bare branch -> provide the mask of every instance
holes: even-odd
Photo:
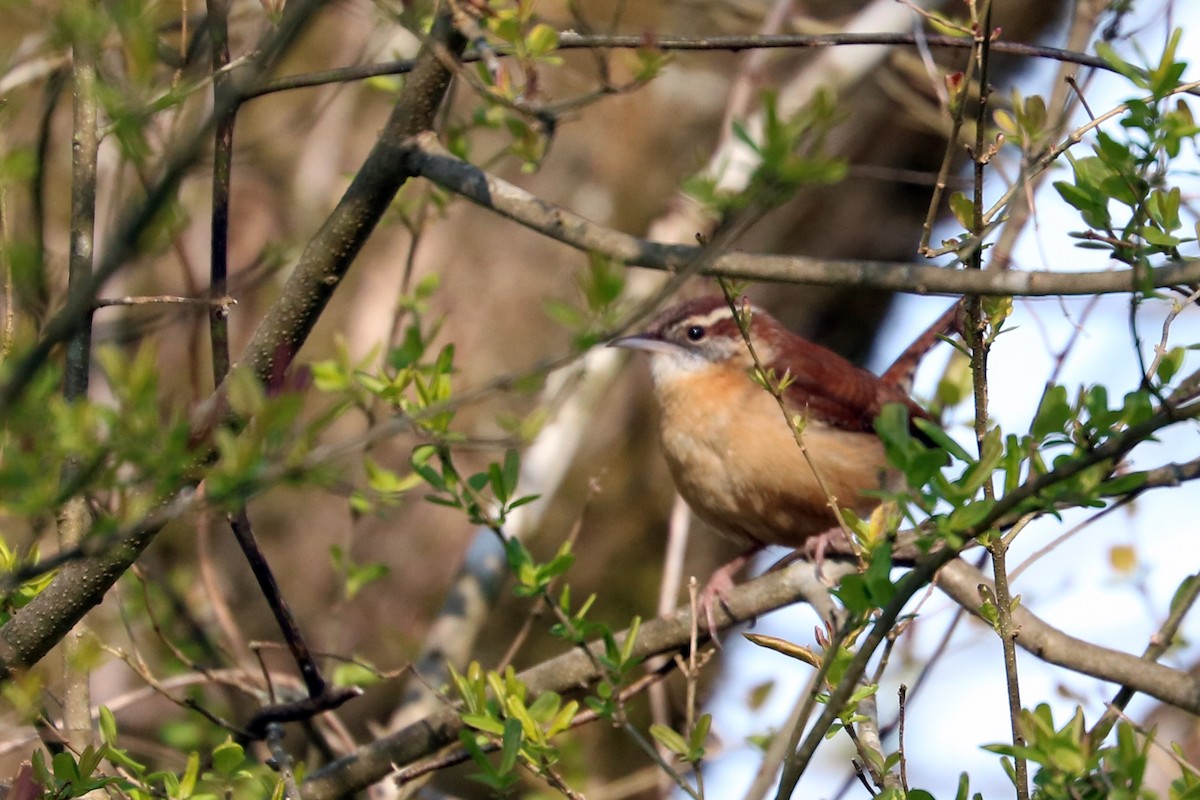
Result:
[[[1078,272],[969,271],[899,262],[818,259],[806,257],[723,252],[701,273],[738,279],[880,289],[925,294],[1004,296],[1045,296],[1123,293],[1137,290],[1141,284],[1131,270]],[[665,244],[635,237],[604,226],[555,205],[449,154],[430,133],[412,137],[405,148],[406,169],[524,226],[584,252],[596,252],[630,265],[670,271],[685,269],[705,253],[702,247]],[[1150,270],[1151,285],[1159,287],[1200,282],[1200,260],[1188,260]]]

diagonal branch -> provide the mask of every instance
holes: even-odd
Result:
[[[1200,713],[1200,677],[1074,638],[1047,624],[1023,606],[1014,610],[1014,623],[1021,629],[1015,643],[1045,661],[1102,679],[1122,683],[1193,713]],[[399,768],[457,741],[462,724],[457,708],[444,708],[400,730],[359,748],[355,753],[316,770],[302,786],[305,800],[331,800],[363,789]],[[728,608],[714,608],[717,624],[723,629],[826,590],[812,563],[797,563],[734,588],[728,599]],[[547,691],[565,692],[585,686],[601,677],[592,658],[577,648],[524,671],[517,677],[527,685],[529,699]],[[691,635],[691,611],[685,606],[671,615],[643,623],[633,654],[641,658],[687,649]],[[978,586],[987,581],[980,572],[956,557],[943,566],[937,581],[940,588],[973,613],[978,613],[980,602]],[[828,561],[822,568],[823,578],[854,570],[851,564]],[[625,633],[616,635],[618,644],[624,641]]]

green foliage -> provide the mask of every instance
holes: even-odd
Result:
[[[434,491],[426,496],[426,501],[463,511],[471,524],[489,527],[499,532],[510,512],[537,499],[538,495],[514,496],[519,476],[519,455],[515,449],[507,450],[503,464],[492,463],[484,470],[462,479],[455,466],[448,446],[421,445],[414,449],[410,462],[413,469]]]
[[[343,585],[343,597],[348,601],[353,600],[363,588],[385,577],[389,571],[388,565],[380,562],[373,562],[365,564],[357,564],[342,546],[335,544],[330,547],[331,560],[336,573],[342,577]]]
[[[279,483],[322,483],[331,476],[307,462],[319,432],[332,418],[328,417],[309,422],[302,418],[303,398],[299,393],[287,392],[269,395],[255,376],[246,368],[236,366],[225,380],[230,407],[238,419],[246,421],[237,428],[229,427],[219,428],[214,435],[215,460],[205,474],[206,496],[214,504],[231,509],[238,508],[268,485]]]
[[[1181,188],[1170,183],[1169,163],[1187,142],[1194,142],[1200,130],[1187,103],[1180,97],[1171,108],[1168,102],[1177,89],[1187,62],[1175,59],[1181,31],[1175,29],[1158,63],[1145,70],[1121,59],[1108,43],[1097,43],[1097,53],[1147,95],[1126,100],[1120,135],[1097,130],[1091,156],[1080,158],[1068,155],[1074,181],[1058,181],[1054,185],[1064,200],[1079,211],[1088,230],[1073,235],[1082,240],[1079,246],[1108,250],[1118,260],[1136,266],[1147,266],[1153,256],[1179,259],[1178,246],[1196,239],[1184,232],[1184,222],[1180,215]]]
[[[47,572],[29,580],[19,582],[0,597],[0,625],[6,623],[14,612],[25,606],[47,586],[54,576],[54,572]],[[33,566],[38,560],[38,551],[36,547],[32,548],[26,556],[22,557],[16,549],[9,546],[0,538],[0,574],[11,575]]]
[[[576,274],[576,282],[582,301],[581,305],[563,300],[550,299],[543,302],[543,309],[548,317],[571,332],[575,347],[581,351],[598,344],[612,329],[621,318],[621,310],[617,302],[625,288],[626,270],[623,264],[597,254],[589,254],[586,268]]]
[[[1092,460],[1095,449],[1120,433],[1147,421],[1154,414],[1151,393],[1145,389],[1128,392],[1117,405],[1110,402],[1105,386],[1083,387],[1072,402],[1065,386],[1047,387],[1027,435],[1006,434],[997,426],[986,430],[979,455],[972,455],[937,426],[922,420],[914,421],[924,440],[915,437],[905,409],[898,404],[886,405],[874,424],[890,463],[904,473],[910,491],[884,494],[898,508],[898,519],[888,527],[893,531],[901,519],[920,526],[934,533],[917,540],[925,548],[940,540],[957,547],[964,537],[981,536],[995,520],[993,512],[999,499],[1023,489],[1026,482],[1082,459]],[[1138,489],[1145,477],[1136,473],[1112,478],[1113,463],[1102,460],[1049,485],[1036,494],[1026,496],[1008,513],[1011,519],[1028,512],[1055,512],[1060,505],[1103,506],[1107,497]],[[882,606],[889,596],[882,562],[873,562],[864,574],[851,576],[842,588],[849,609],[857,613]],[[880,533],[848,513],[847,521],[860,543],[869,547],[880,538]],[[990,328],[998,330],[1008,310],[998,304]],[[984,496],[984,485],[993,486],[995,498]],[[1171,365],[1165,374],[1174,376]]]
[[[740,123],[734,123],[733,135],[754,152],[759,160],[745,190],[730,192],[720,187],[720,176],[696,176],[685,183],[684,190],[720,218],[751,207],[772,208],[789,199],[803,186],[832,184],[843,180],[847,169],[845,161],[826,152],[826,139],[838,116],[835,98],[828,91],[819,90],[810,103],[786,119],[780,116],[774,93],[764,92],[762,106],[762,129],[757,138]]]
[[[520,540],[513,538],[505,540],[505,549],[510,569],[516,583],[514,593],[522,597],[532,597],[544,595],[555,580],[565,574],[575,561],[570,542],[564,542],[555,557],[545,564],[536,562]],[[569,596],[563,601],[569,602]]]
[[[353,363],[343,342],[337,343],[335,358],[312,364],[315,386],[335,398],[333,415],[354,407],[373,420],[380,405],[390,414],[406,421],[416,433],[432,442],[414,447],[409,462],[411,471],[404,475],[382,465],[368,454],[364,456],[365,487],[357,489],[350,499],[354,512],[365,513],[381,505],[393,505],[412,490],[424,484],[432,490],[426,500],[463,511],[472,524],[500,529],[510,512],[538,498],[534,495],[516,496],[520,472],[519,452],[508,448],[502,461],[489,464],[484,470],[463,478],[454,463],[451,445],[463,438],[451,428],[455,413],[453,405],[454,345],[433,346],[442,322],[426,323],[427,300],[436,288],[436,282],[423,281],[412,296],[400,301],[409,321],[398,342],[380,359],[373,353]]]
[[[35,778],[40,785],[46,789],[48,797],[58,799],[82,797],[93,791],[98,790],[117,782],[117,778],[99,774],[100,763],[110,755],[106,747],[96,748],[89,746],[77,757],[67,749],[53,755],[50,766],[46,766],[44,753],[40,750],[34,752],[32,760]]]
[[[891,579],[892,561],[891,543],[884,538],[877,547],[868,552],[866,570],[845,575],[833,591],[854,620],[865,621],[871,611],[885,607],[895,595],[895,585]]]
[[[152,351],[101,350],[96,357],[113,398],[104,402],[64,402],[55,368],[43,369],[0,425],[0,515],[26,527],[0,539],[0,572],[33,571],[40,552],[21,543],[29,531],[49,526],[66,501],[85,498],[98,516],[87,535],[93,544],[144,518],[182,488],[204,483],[206,503],[234,509],[279,482],[325,484],[331,473],[310,463],[316,438],[337,415],[356,409],[373,425],[394,422],[420,441],[401,469],[368,448],[350,505],[357,515],[396,505],[423,486],[430,502],[458,510],[469,523],[491,527],[502,537],[517,595],[545,604],[555,615],[549,632],[575,647],[597,640],[594,657],[604,676],[583,702],[605,720],[627,725],[622,692],[639,677],[638,619],[621,643],[609,627],[591,619],[595,594],[576,605],[564,580],[576,557],[569,542],[542,563],[503,529],[512,512],[536,497],[519,493],[521,460],[514,446],[473,474],[460,473],[454,449],[466,438],[456,429],[456,346],[439,341],[441,320],[430,321],[428,301],[437,284],[432,275],[401,300],[401,334],[394,346],[355,360],[340,342],[333,357],[311,366],[313,380],[333,406],[308,419],[299,395],[264,386],[246,369],[228,377],[226,398],[239,421],[214,432],[212,442],[194,442],[186,415],[165,405]],[[1089,457],[1114,436],[1144,422],[1182,369],[1186,347],[1167,349],[1145,387],[1111,400],[1107,388],[1048,386],[1027,434],[987,428],[975,453],[898,405],[886,407],[875,425],[890,460],[907,477],[910,492],[880,494],[886,503],[868,520],[844,514],[862,552],[864,570],[844,578],[836,592],[856,627],[895,599],[893,536],[903,523],[924,523],[923,547],[995,535],[997,503],[1025,490],[1030,481]],[[1145,96],[1128,100],[1118,128],[1096,132],[1087,155],[1068,156],[1071,175],[1055,187],[1083,219],[1082,246],[1102,248],[1137,268],[1180,258],[1180,248],[1193,242],[1194,214],[1167,167],[1200,133],[1187,102],[1175,98],[1184,69],[1176,30],[1156,63],[1135,67],[1102,42],[1097,51]],[[43,12],[54,21],[50,42],[62,52],[105,47],[98,101],[104,136],[123,159],[154,172],[166,115],[206,85],[175,69],[166,7],[129,0],[104,4],[68,0]],[[452,152],[467,157],[480,133],[500,133],[502,151],[533,171],[545,156],[563,108],[545,103],[545,70],[560,65],[559,34],[538,16],[535,0],[489,0],[458,20],[481,56],[473,85],[481,100],[444,134]],[[232,741],[212,743],[213,726],[193,722],[161,734],[189,755],[180,773],[151,771],[119,746],[116,720],[100,710],[101,747],[36,760],[37,777],[51,797],[73,797],[104,787],[133,798],[259,798],[283,792],[275,775]],[[580,705],[549,691],[532,698],[513,670],[486,673],[473,663],[464,676],[452,675],[470,731],[461,736],[483,783],[499,794],[513,791],[522,766],[545,776],[561,758],[555,738],[574,722]],[[733,135],[759,159],[746,190],[726,194],[715,178],[694,180],[690,188],[720,217],[777,206],[805,187],[841,181],[848,167],[825,146],[839,115],[832,97],[824,93],[789,118],[769,92],[763,98],[761,131],[735,124]],[[1036,762],[1038,797],[1141,797],[1146,747],[1128,726],[1118,726],[1114,745],[1094,747],[1084,734],[1081,714],[1058,730],[1045,706],[1021,716],[1024,746],[996,745],[993,752]],[[577,276],[578,297],[546,303],[545,313],[569,332],[577,349],[591,347],[617,320],[626,266],[593,253]],[[1054,513],[1063,505],[1095,505],[1140,489],[1143,474],[1113,476],[1114,463],[1105,461],[1025,497],[1009,514]],[[995,112],[995,124],[1032,164],[1052,143],[1045,100],[1013,93],[1010,107]],[[827,690],[848,680],[856,633],[831,644],[827,633],[820,650],[755,636],[756,644],[827,669]],[[347,602],[388,573],[385,564],[356,562],[349,547],[333,546],[329,556]],[[415,234],[449,201],[441,190],[404,190],[388,213]],[[711,717],[702,714],[688,732],[652,725],[649,736],[693,766],[704,758]],[[144,250],[167,248],[190,217],[184,202],[169,197],[139,240]],[[605,83],[596,96],[634,87],[657,76],[670,57],[650,46],[622,54],[634,79],[626,88]],[[0,157],[0,191],[36,178],[35,149],[17,146]],[[52,571],[7,586],[0,604],[0,625],[45,588]],[[37,676],[22,676],[4,685],[4,697],[23,713],[39,711]],[[962,358],[938,390],[939,403],[952,406],[970,395],[970,372]],[[1010,297],[984,300],[985,344],[995,343],[1013,309]],[[965,192],[948,197],[949,210],[966,230],[976,228],[981,210]],[[875,685],[859,685],[829,734],[854,724]],[[331,676],[336,685],[367,684],[379,676],[365,663],[346,663]],[[415,28],[427,32],[432,4],[407,4],[399,14]],[[971,36],[976,25],[933,13],[928,21],[956,36]],[[1171,797],[1200,797],[1200,781],[1188,773],[1172,787]],[[762,370],[755,378],[777,393],[793,376]],[[899,754],[866,754],[876,769],[893,769]],[[928,792],[888,789],[878,797],[928,799]],[[999,616],[994,598],[985,595],[981,614],[994,625]],[[19,276],[21,261],[19,243],[4,243]],[[949,76],[955,90],[969,86],[970,75]],[[964,774],[956,796],[966,800],[970,791]],[[402,81],[379,81],[382,89],[397,91]]]
[[[649,731],[653,738],[686,763],[695,766],[705,757],[705,746],[712,721],[711,714],[703,714],[696,721],[689,736],[685,737],[668,726],[660,724],[652,724]]]
[[[472,777],[499,792],[507,792],[517,780],[515,772],[519,760],[536,774],[544,774],[559,760],[559,752],[551,740],[570,727],[579,707],[576,701],[565,702],[555,692],[544,692],[527,703],[527,687],[517,677],[511,666],[503,672],[484,671],[478,662],[471,662],[464,676],[451,668],[452,684],[462,703],[462,721],[476,733],[462,731],[460,740],[480,772]],[[495,763],[486,756],[486,744],[500,751],[500,757]]]
[[[99,728],[102,744],[98,747],[88,747],[77,757],[69,751],[56,752],[48,766],[42,751],[35,751],[32,759],[35,778],[46,791],[45,797],[57,800],[79,797],[98,789],[115,790],[132,800],[153,800],[158,797],[173,800],[257,800],[282,797],[282,783],[271,769],[248,758],[242,746],[228,739],[214,747],[202,761],[211,767],[203,769],[200,753],[190,752],[183,773],[152,770],[131,757],[127,751],[118,746],[118,728],[115,718],[107,708],[101,707]],[[123,771],[121,776],[106,774],[105,762]]]
[[[642,659],[632,654],[640,629],[640,619],[635,618],[630,626],[628,635],[619,646],[613,633],[608,628],[601,628],[599,632],[603,643],[603,654],[597,657],[597,663],[605,670],[605,676],[597,683],[594,693],[585,699],[587,706],[601,718],[612,721],[619,721],[623,715],[623,702],[619,696],[620,689],[628,683]]]
[[[1039,767],[1033,782],[1035,800],[1102,800],[1109,798],[1154,800],[1158,795],[1143,786],[1150,740],[1137,734],[1132,727],[1123,722],[1116,726],[1116,743],[1105,746],[1095,746],[1088,735],[1081,709],[1077,708],[1073,717],[1060,728],[1056,728],[1049,706],[1042,704],[1032,711],[1022,710],[1017,722],[1024,744],[1020,746],[1005,744],[989,745],[984,749],[1009,757],[1022,757]],[[1011,762],[1005,759],[1006,769],[1012,778]]]
[[[1010,140],[1018,144],[1024,153],[1035,154],[1043,150],[1049,142],[1048,116],[1044,99],[1037,95],[1026,98],[1015,87],[1011,93],[1010,109],[999,109],[993,114],[994,121],[1002,133]],[[964,228],[969,228],[970,224],[964,224]]]

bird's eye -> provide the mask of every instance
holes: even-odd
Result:
[[[704,327],[697,325],[693,325],[687,329],[686,334],[689,340],[696,342],[704,338],[706,332]]]

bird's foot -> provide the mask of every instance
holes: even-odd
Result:
[[[808,537],[800,547],[789,553],[769,567],[767,572],[773,572],[787,567],[801,559],[811,562],[815,565],[818,578],[822,578],[821,570],[827,555],[841,556],[852,555],[854,551],[844,530],[839,527],[833,527],[820,534]]]
[[[731,617],[732,613],[727,603],[728,596],[735,586],[733,578],[759,551],[763,549],[763,545],[756,545],[720,567],[714,572],[698,595],[694,612],[703,615],[709,634],[714,642],[720,648],[720,641],[717,633],[718,627],[715,617],[715,609],[718,603]]]
[[[840,528],[835,527],[815,536],[808,538],[804,543],[801,548],[806,559],[812,562],[816,567],[818,576],[820,576],[827,552],[833,537],[841,536],[842,532]]]

